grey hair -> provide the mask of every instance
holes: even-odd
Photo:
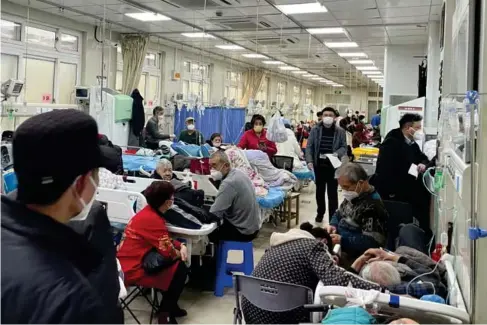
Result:
[[[209,157],[212,159],[217,159],[223,163],[228,165],[231,166],[231,164],[230,160],[225,152],[221,150],[217,150]]]
[[[357,163],[350,162],[343,165],[339,168],[337,177],[345,176],[346,177],[354,184],[358,182],[359,181],[364,181],[368,180],[368,176],[367,173],[361,165]]]
[[[386,261],[378,261],[370,263],[364,266],[360,272],[360,276],[366,280],[374,282],[382,286],[396,285],[401,283],[401,278],[399,273],[397,269],[390,263]]]
[[[172,170],[172,165],[170,161],[164,158],[160,159],[157,163],[156,169],[157,168],[161,167],[166,168],[171,168]]]

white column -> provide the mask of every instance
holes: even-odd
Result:
[[[426,101],[424,127],[436,128],[438,123],[438,112],[439,84],[440,55],[439,32],[439,22],[432,22],[429,24],[428,35],[428,45],[427,60],[428,64],[427,71],[427,78]]]
[[[390,45],[386,46],[385,51],[384,76],[383,103],[384,107],[390,104],[390,95],[414,96],[418,96],[418,65],[422,63],[422,59],[426,54],[426,44],[419,44],[417,45]]]

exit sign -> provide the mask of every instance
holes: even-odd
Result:
[[[335,90],[334,93],[338,95],[342,94],[342,91],[340,90]]]

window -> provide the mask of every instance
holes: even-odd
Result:
[[[227,71],[226,76],[225,85],[225,90],[224,97],[226,97],[228,101],[235,99],[235,106],[246,105],[248,104],[242,102],[243,92],[243,80],[241,72]]]
[[[7,81],[7,80],[11,78],[16,79],[18,78],[18,56],[3,54],[2,52],[1,57],[1,82]]]
[[[1,19],[3,20],[0,20],[1,34],[1,38],[3,39],[16,40],[20,40],[20,37],[21,25],[15,22]]]
[[[309,88],[307,89],[306,90],[306,95],[305,104],[310,105],[314,104],[313,103],[313,90]]]
[[[61,62],[59,66],[59,73],[62,77],[62,81],[59,86],[59,91],[56,103],[61,104],[75,104],[74,98],[74,94],[77,78],[77,65],[75,64],[65,63]]]
[[[53,31],[46,30],[29,26],[26,26],[25,30],[26,40],[29,44],[30,43],[47,47],[54,47],[55,45],[56,33]]]
[[[42,59],[27,58],[23,60],[26,67],[25,71],[24,99],[26,102],[35,103],[41,103],[42,101],[43,95],[48,94],[53,98],[54,86],[55,62]]]
[[[75,36],[67,34],[61,34],[61,36],[59,40],[59,47],[62,49],[69,51],[78,51],[78,46],[79,40],[78,36]]]
[[[281,104],[285,103],[286,95],[286,90],[287,84],[284,82],[278,82],[277,87],[277,96],[276,101],[279,108]]]
[[[255,100],[258,100],[261,104],[264,100],[265,101],[263,107],[264,109],[267,104],[268,100],[268,92],[269,78],[265,78],[261,85],[259,89],[256,97]]]
[[[300,98],[301,87],[299,86],[294,86],[293,89],[293,101],[292,101],[294,105],[295,105],[299,104]]]
[[[191,61],[187,60],[182,63],[183,65],[183,70],[181,83],[182,85],[183,100],[188,101],[190,98],[194,100],[196,95],[198,97],[198,101],[202,102],[204,105],[208,105],[210,102],[210,85],[209,70],[210,66],[208,64],[202,63],[195,61]]]

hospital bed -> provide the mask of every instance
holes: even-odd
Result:
[[[367,290],[336,286],[326,286],[320,281],[315,291],[314,305],[329,305],[343,307],[352,300],[360,299],[364,301],[369,300],[366,306],[375,305],[379,314],[384,314],[397,315],[401,318],[410,318],[421,324],[466,324],[470,323],[470,317],[466,309],[450,261],[446,260],[445,263],[448,274],[450,305],[436,303],[417,299],[410,297],[378,292],[374,290]],[[319,324],[324,317],[323,313],[314,312],[312,322]]]
[[[97,188],[96,200],[105,206],[109,220],[112,223],[128,224],[131,218],[135,215],[134,206],[138,200],[142,206],[148,205],[144,196],[138,191],[126,191],[101,188]],[[185,242],[188,250],[188,255],[203,255],[209,240],[207,236],[217,228],[216,222],[211,224],[205,224],[199,229],[189,229],[168,225],[168,231],[173,234],[176,238],[181,239]],[[149,181],[157,181],[152,179],[146,179]]]

